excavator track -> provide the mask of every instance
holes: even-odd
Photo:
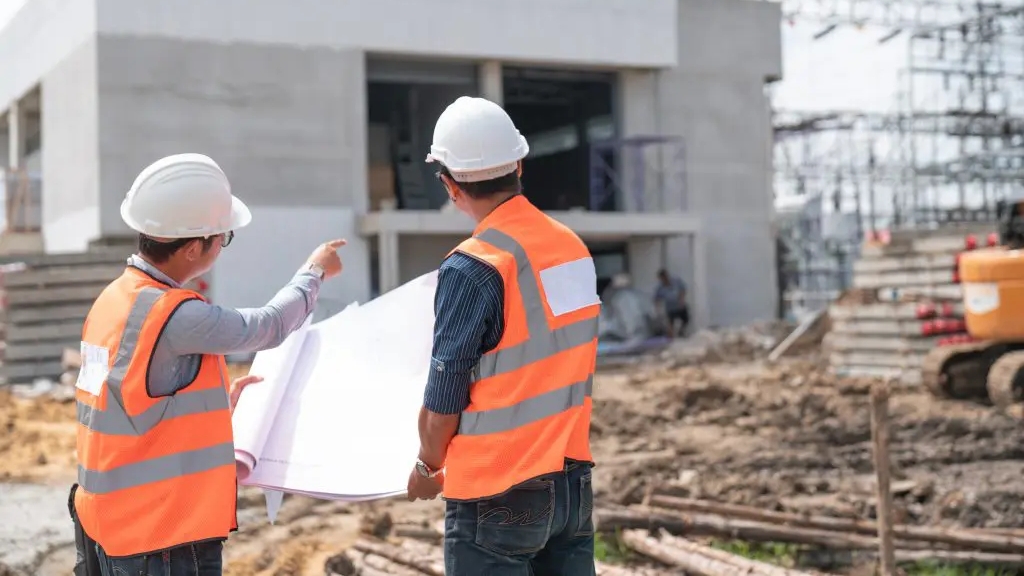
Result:
[[[985,352],[989,345],[984,342],[949,345],[933,349],[922,361],[922,382],[932,395],[942,398],[960,398],[971,395],[963,391],[984,388],[986,381],[986,374],[988,370],[988,361]]]
[[[1024,401],[1024,351],[1014,351],[1003,355],[992,365],[987,378],[986,385],[989,398],[993,405],[1000,408],[1005,408]]]

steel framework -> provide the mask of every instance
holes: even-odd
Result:
[[[901,90],[894,97],[893,113],[878,113],[846,110],[814,113],[775,110],[775,179],[777,196],[815,200],[823,209],[806,211],[805,218],[820,218],[828,212],[852,215],[858,223],[851,242],[858,241],[862,232],[885,228],[933,227],[949,221],[991,219],[997,201],[1024,184],[1024,1],[984,3],[955,0],[787,0],[782,3],[786,18],[815,21],[824,25],[819,37],[842,25],[884,27],[881,42],[903,33],[907,45],[906,62],[901,74]],[[810,250],[819,262],[849,261],[849,254],[834,255],[819,237],[817,247]],[[782,226],[782,236],[796,236],[796,224]],[[802,264],[806,269],[808,262],[805,249]]]

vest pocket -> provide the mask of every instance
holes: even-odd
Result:
[[[579,485],[579,504],[577,512],[577,528],[573,537],[588,537],[594,535],[593,507],[592,472],[588,471],[580,478]]]
[[[477,503],[477,523],[475,539],[477,545],[496,553],[507,556],[532,555],[543,549],[550,537],[554,513],[555,495],[554,480],[550,479],[531,480],[502,495]]]

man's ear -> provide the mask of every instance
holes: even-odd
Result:
[[[521,160],[517,162],[517,176],[521,178],[522,177],[523,169],[523,164],[522,160]]]

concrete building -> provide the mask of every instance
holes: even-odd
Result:
[[[772,214],[770,111],[763,85],[781,77],[780,8],[774,3],[749,0],[523,0],[355,0],[347,2],[316,0],[30,0],[0,34],[1,163],[42,175],[41,235],[47,252],[83,251],[94,241],[127,235],[118,210],[124,194],[141,168],[163,155],[188,151],[208,154],[220,163],[255,216],[225,252],[212,275],[210,296],[227,305],[255,305],[269,298],[319,241],[347,236],[346,271],[325,288],[323,313],[332,313],[351,300],[364,300],[432,269],[473,226],[465,216],[439,210],[446,196],[424,161],[436,117],[457,95],[481,95],[503,104],[532,144],[523,179],[530,199],[579,232],[592,247],[602,281],[628,270],[639,288],[653,289],[656,269],[665,266],[687,280],[697,325],[732,325],[775,316],[777,300]]]

